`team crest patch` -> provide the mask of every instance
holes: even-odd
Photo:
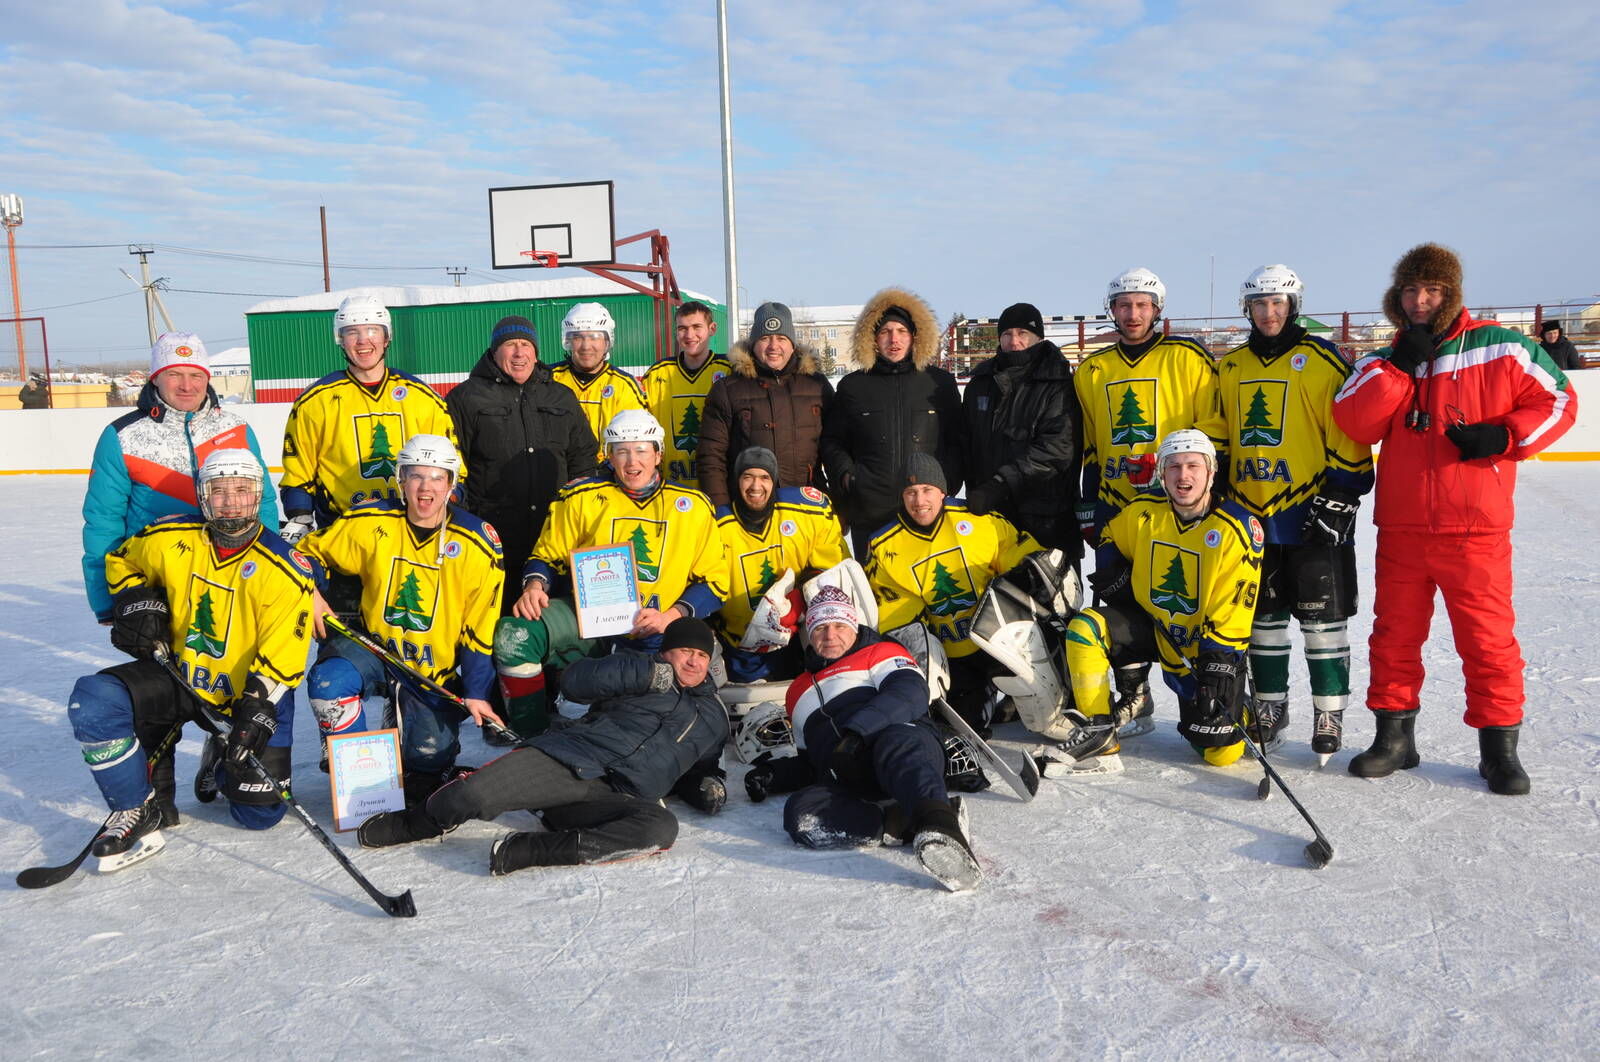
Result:
[[[959,535],[966,536],[971,534],[973,530],[973,526],[968,520],[961,520],[956,523],[956,530]]]
[[[491,524],[485,522],[482,526],[483,535],[491,544],[497,552],[502,551],[502,543],[500,537],[497,532]]]
[[[403,420],[398,411],[355,415],[349,420],[355,435],[355,451],[358,455],[358,471],[363,480],[391,480],[395,475],[398,444],[403,435]]]
[[[1302,371],[1307,363],[1307,357],[1303,354],[1296,354],[1291,359],[1291,366],[1296,371]]]
[[[960,548],[953,548],[936,554],[913,566],[913,573],[920,588],[929,613],[936,616],[954,616],[974,606],[979,599]]]
[[[249,579],[257,572],[257,564],[253,561],[246,561],[241,565],[240,574],[242,579]]]
[[[1106,399],[1111,429],[1110,439],[1111,445],[1132,447],[1142,444],[1156,442],[1159,417],[1157,394],[1157,381],[1153,379],[1127,379],[1106,384]]]
[[[792,536],[796,534],[798,529],[796,523],[792,520],[785,519],[780,525],[780,533],[785,536]]]
[[[765,592],[778,580],[780,574],[775,562],[781,559],[781,552],[776,545],[744,554],[739,557],[740,570],[747,588],[747,601],[750,608],[755,609]]]
[[[184,636],[184,647],[196,654],[220,659],[225,656],[232,615],[233,589],[191,574],[188,599],[190,603],[189,624]]]
[[[1198,611],[1198,598],[1196,590],[1200,568],[1200,554],[1165,542],[1152,542],[1151,584],[1149,598],[1152,606],[1165,610],[1171,615],[1195,615]]]
[[[394,399],[398,401],[404,399],[408,393],[408,389],[404,384],[396,386],[392,391],[391,394]]]
[[[1240,382],[1236,396],[1240,446],[1279,446],[1282,441],[1282,427],[1288,386],[1286,381],[1272,380],[1255,380]]]
[[[461,556],[462,548],[460,542],[452,539],[445,547],[444,554],[447,558],[455,558]]]
[[[313,566],[308,556],[299,551],[291,549],[290,554],[291,563],[304,574],[309,576],[313,574]]]
[[[603,387],[601,394],[601,399],[609,399],[613,397],[615,393],[614,385],[608,384]]]
[[[438,585],[438,570],[401,557],[395,557],[392,561],[384,597],[383,622],[399,629],[412,632],[425,632],[431,628],[437,603]]]
[[[1215,548],[1221,543],[1221,536],[1219,531],[1215,529],[1210,529],[1205,536],[1205,543],[1208,547]]]
[[[612,520],[611,542],[631,545],[637,572],[640,582],[654,583],[659,578],[667,531],[667,522],[630,517],[617,517]]]
[[[1264,534],[1262,526],[1253,515],[1248,517],[1248,523],[1252,542],[1258,548],[1262,547],[1264,540]]]
[[[801,496],[814,503],[821,503],[826,500],[824,494],[819,490],[813,487],[807,486],[800,487]]]
[[[673,395],[671,401],[671,408],[673,445],[680,451],[693,451],[698,447],[701,419],[699,403],[704,401],[703,396],[693,395]]]
[[[719,368],[713,372],[713,382],[723,379],[728,374]]]
[[[675,500],[674,507],[679,511],[685,513],[690,512],[693,506],[693,502],[691,498],[683,496]]]

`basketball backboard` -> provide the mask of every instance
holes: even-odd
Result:
[[[540,268],[543,264],[525,254],[530,251],[554,252],[562,266],[601,265],[615,262],[613,198],[613,181],[588,182],[489,189],[492,269]]]

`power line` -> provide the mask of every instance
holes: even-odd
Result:
[[[133,290],[103,297],[49,306],[32,308],[24,312],[28,314],[35,314],[50,310],[86,305],[125,297],[143,293],[138,290]]]
[[[141,245],[152,249],[175,254],[290,267],[321,268],[321,260],[302,260],[204,249],[155,243]],[[330,268],[366,271],[441,271],[446,267],[439,265],[398,266],[394,265],[366,265],[330,262]],[[18,250],[99,249],[122,248],[130,244],[94,244],[48,245],[17,244]]]
[[[260,298],[288,298],[293,296],[277,294],[249,293],[216,291],[197,289],[182,289],[163,285],[162,290],[173,292],[192,293],[214,295]]]

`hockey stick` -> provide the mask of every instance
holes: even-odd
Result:
[[[1023,758],[1023,771],[1021,775],[1014,771],[976,731],[940,696],[934,699],[933,704],[946,721],[964,738],[981,761],[1000,775],[1024,802],[1031,801],[1039,788],[1040,776],[1037,766],[1031,756],[1025,754]]]
[[[1275,783],[1314,832],[1315,840],[1306,845],[1305,854],[1313,869],[1322,869],[1332,860],[1334,853],[1333,846],[1266,757],[1264,752],[1236,717],[1229,720],[1263,767],[1264,777],[1258,792],[1258,797],[1264,798],[1263,788],[1268,785],[1268,778]],[[1198,692],[1198,680],[1188,661],[1177,648],[1161,624],[1152,621],[1153,627],[1173,651],[1182,666],[1196,682]]]
[[[329,851],[358,884],[392,917],[416,917],[415,902],[409,889],[397,896],[390,896],[381,892],[363,875],[298,802],[287,787],[268,772],[254,753],[246,752],[245,762],[273,786],[279,799],[289,807],[318,841]],[[214,707],[198,697],[183,678],[165,647],[158,647],[156,658],[189,696],[199,711],[203,725],[209,725],[213,732],[224,733],[231,728],[231,721],[218,715]]]
[[[90,854],[94,843],[109,824],[111,816],[106,819],[95,831],[89,841],[73,860],[61,865],[27,868],[16,875],[16,882],[22,889],[37,889],[52,886],[61,882],[72,876]],[[157,763],[174,748],[181,736],[184,721],[178,719],[147,758],[147,778],[152,775]]]
[[[334,615],[329,613],[323,620],[326,627],[348,638],[377,657],[405,678],[414,682],[427,691],[466,711],[463,699],[436,682],[421,674],[367,633],[358,631],[345,624]],[[486,718],[481,725],[488,728],[504,738],[517,742],[523,739],[511,729]]]

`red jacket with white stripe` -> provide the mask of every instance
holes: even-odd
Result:
[[[1568,380],[1539,346],[1521,334],[1489,322],[1472,320],[1465,309],[1436,347],[1434,357],[1409,376],[1389,362],[1387,348],[1359,361],[1333,401],[1334,420],[1354,441],[1383,446],[1379,455],[1374,522],[1383,529],[1458,534],[1506,532],[1513,526],[1516,463],[1550,446],[1574,424],[1578,400]],[[1501,455],[1465,461],[1444,433],[1449,424],[1486,422],[1506,426],[1510,435],[1510,448]],[[1425,413],[1430,423],[1424,432],[1407,428],[1407,417],[1414,409]]]
[[[824,664],[812,649],[807,652],[807,671],[791,683],[786,700],[798,748],[804,750],[814,745],[825,755],[849,730],[869,738],[884,727],[927,717],[930,697],[926,678],[913,657],[901,645],[865,626],[859,627],[857,644],[838,660]]]

